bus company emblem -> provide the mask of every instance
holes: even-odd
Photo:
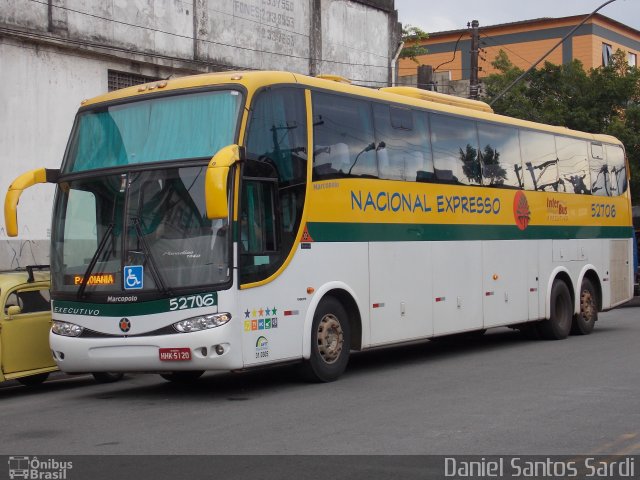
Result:
[[[121,331],[125,333],[129,332],[131,327],[131,323],[129,319],[127,318],[122,318],[119,322],[119,327]]]
[[[525,195],[522,191],[518,191],[514,198],[514,206],[513,204],[514,215],[517,227],[521,230],[525,230],[530,222],[531,213],[527,199]]]

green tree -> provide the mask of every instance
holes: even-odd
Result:
[[[577,60],[564,65],[555,65],[548,62],[541,68],[530,72],[528,76],[492,105],[496,113],[588,132],[614,135],[624,143],[631,170],[631,185],[634,203],[640,203],[640,70],[628,65],[625,52],[618,50],[612,57],[609,65],[585,71],[582,64]],[[501,50],[492,64],[500,72],[487,77],[484,82],[486,94],[490,102],[523,71],[511,63],[505,52]]]
[[[420,42],[429,38],[428,34],[418,27],[409,25],[403,26],[402,33],[402,40],[405,45],[400,54],[400,58],[408,58],[417,63],[419,63],[416,57],[427,53],[427,50]]]

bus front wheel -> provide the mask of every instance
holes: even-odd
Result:
[[[342,304],[336,298],[328,297],[321,301],[314,315],[311,334],[311,352],[310,359],[304,362],[302,366],[303,377],[315,382],[330,382],[336,380],[345,370],[349,359],[350,343],[350,327],[347,313]]]
[[[552,286],[550,297],[550,318],[542,321],[537,325],[542,338],[550,340],[559,340],[564,339],[568,336],[571,329],[573,317],[573,311],[570,291],[565,282],[559,280],[555,280]]]
[[[589,335],[593,330],[598,317],[598,306],[597,295],[593,286],[590,280],[584,277],[580,291],[580,311],[573,320],[571,331],[572,335]]]

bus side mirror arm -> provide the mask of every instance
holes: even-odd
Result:
[[[206,212],[208,219],[222,219],[227,218],[229,213],[227,181],[230,168],[238,162],[244,159],[244,148],[234,144],[224,147],[213,156],[207,168],[205,180],[205,190]]]
[[[57,183],[60,171],[57,169],[49,169],[41,168],[24,173],[16,178],[9,187],[5,197],[4,211],[6,232],[9,237],[16,237],[18,233],[17,208],[21,194],[26,189],[38,183]]]

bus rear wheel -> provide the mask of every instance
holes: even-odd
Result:
[[[554,340],[559,340],[564,339],[568,336],[571,329],[573,317],[573,311],[571,297],[569,289],[564,281],[556,280],[552,286],[550,298],[550,318],[542,321],[537,325],[539,332],[543,339]]]
[[[183,384],[187,384],[192,383],[199,379],[204,373],[204,371],[177,371],[172,373],[164,374],[160,374],[161,377],[166,380],[173,383]]]
[[[311,352],[310,359],[304,362],[302,366],[302,374],[308,380],[316,382],[330,382],[336,380],[345,370],[349,359],[350,343],[350,328],[348,316],[342,304],[336,299],[332,297],[327,297],[321,301],[314,315],[311,334]]]
[[[571,330],[571,334],[576,335],[589,335],[593,330],[598,317],[598,301],[596,292],[590,280],[584,277],[580,291],[580,312],[574,317]]]

